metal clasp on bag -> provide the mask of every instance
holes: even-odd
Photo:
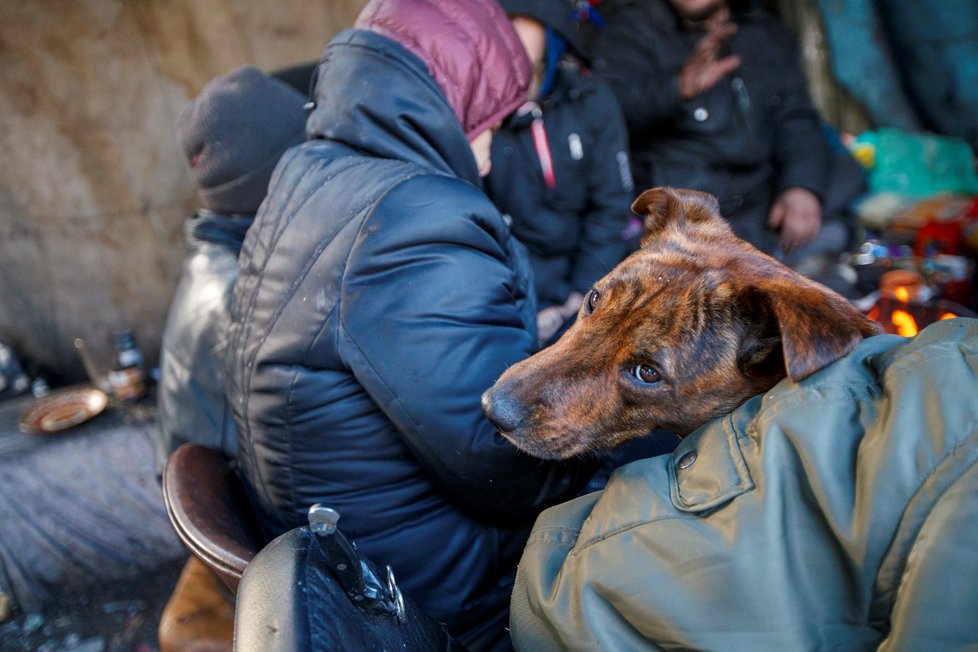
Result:
[[[392,568],[387,564],[384,579],[379,577],[367,560],[360,555],[356,548],[337,528],[340,515],[336,510],[317,503],[311,506],[308,513],[309,528],[315,535],[334,575],[352,602],[362,610],[368,613],[395,616],[399,624],[405,623],[406,614],[404,598],[396,583]]]

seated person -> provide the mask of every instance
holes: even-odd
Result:
[[[225,396],[224,368],[230,312],[231,289],[238,274],[237,258],[247,231],[267,191],[273,169],[286,149],[305,141],[305,98],[285,84],[251,66],[244,66],[211,81],[182,111],[177,126],[177,137],[186,155],[200,201],[198,211],[184,222],[187,252],[163,332],[160,359],[160,380],[157,394],[159,433],[156,462],[160,472],[168,456],[182,443],[197,442],[222,451],[229,458],[234,458],[237,439]]]
[[[594,37],[594,73],[608,81],[620,103],[628,126],[634,175],[639,187],[670,186],[697,189],[714,194],[736,234],[795,268],[808,256],[845,251],[850,239],[848,216],[834,212],[854,197],[832,199],[832,213],[825,213],[834,160],[797,59],[795,42],[785,26],[757,0],[651,0],[623,2],[607,13],[607,25]],[[860,175],[858,169],[846,166],[844,173]]]
[[[303,109],[305,97],[288,86],[253,67],[244,66],[211,81],[183,110],[176,125],[177,137],[189,163],[191,176],[198,191],[200,207],[185,223],[187,253],[163,333],[157,398],[159,427],[156,445],[156,461],[158,474],[171,453],[183,443],[195,442],[221,451],[228,459],[235,457],[237,438],[225,396],[225,361],[230,313],[231,289],[238,274],[238,254],[247,231],[265,195],[274,166],[285,150],[304,141],[306,113]],[[191,555],[160,620],[159,637],[163,650],[185,649],[190,644],[202,645],[217,633],[230,648],[233,620],[233,601],[215,574]]]
[[[603,81],[592,78],[586,68],[567,0],[502,0],[503,5],[525,45],[534,70],[529,100],[507,121],[493,139],[492,152],[493,169],[486,179],[486,191],[500,210],[512,218],[512,232],[528,247],[540,309],[538,326],[541,343],[551,339],[565,322],[574,318],[590,285],[607,273],[626,254],[625,232],[629,222],[633,189],[628,163],[626,125],[612,93]]]
[[[238,463],[264,533],[269,538],[306,523],[308,507],[319,502],[340,512],[342,531],[377,565],[391,565],[403,592],[472,650],[509,648],[508,607],[516,565],[534,517],[544,508],[575,495],[594,471],[594,461],[542,462],[522,453],[497,433],[480,408],[480,396],[506,368],[536,349],[536,308],[526,253],[482,188],[494,127],[525,101],[531,70],[523,46],[502,9],[496,3],[465,0],[371,0],[352,29],[341,32],[327,45],[319,66],[306,143],[287,152],[274,173],[267,198],[245,240],[233,301],[228,361],[231,400],[238,429]]]

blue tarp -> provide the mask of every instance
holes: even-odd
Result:
[[[963,139],[978,151],[978,3],[974,0],[944,0],[928,3],[909,0],[818,0],[831,53],[833,73],[850,94],[864,105],[877,126],[898,128],[908,131],[929,130]]]

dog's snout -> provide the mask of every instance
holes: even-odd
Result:
[[[482,407],[487,417],[497,428],[501,432],[511,432],[520,426],[525,417],[524,409],[508,392],[490,389],[483,393],[481,400]]]

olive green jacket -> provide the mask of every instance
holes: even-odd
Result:
[[[684,439],[674,454],[637,461],[618,469],[604,490],[547,510],[539,517],[522,559],[512,600],[511,629],[517,650],[637,650],[641,649],[752,650],[978,650],[978,320],[956,319],[933,324],[913,340],[883,334],[863,341],[852,353],[798,384],[786,380]]]

